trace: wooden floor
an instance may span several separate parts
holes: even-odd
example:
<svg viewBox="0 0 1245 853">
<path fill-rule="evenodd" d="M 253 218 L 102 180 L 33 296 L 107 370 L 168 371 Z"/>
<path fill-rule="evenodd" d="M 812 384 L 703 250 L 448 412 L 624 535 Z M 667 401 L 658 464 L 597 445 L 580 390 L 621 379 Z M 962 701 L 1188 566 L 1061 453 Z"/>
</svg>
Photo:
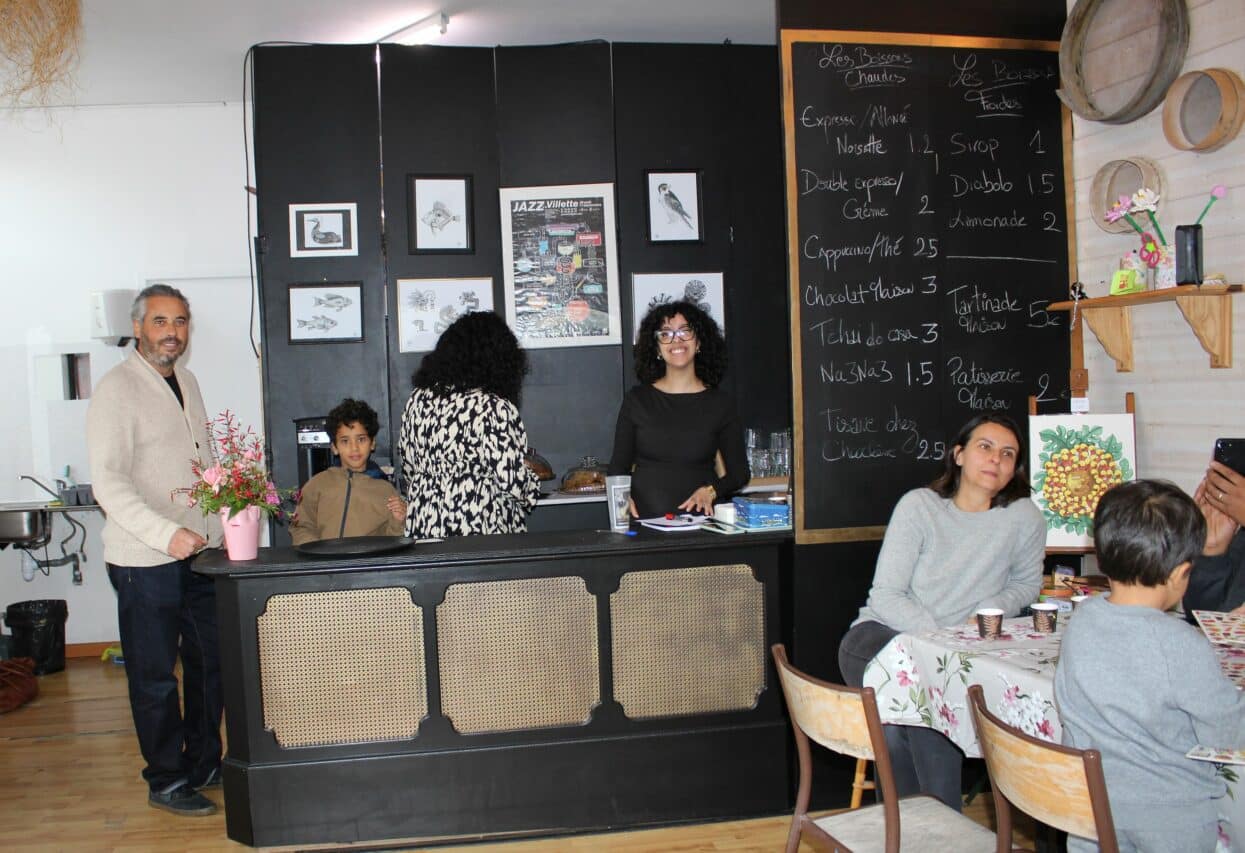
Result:
<svg viewBox="0 0 1245 853">
<path fill-rule="evenodd" d="M 123 668 L 93 659 L 70 659 L 66 671 L 40 678 L 41 695 L 33 703 L 0 718 L 0 849 L 15 850 L 165 851 L 246 850 L 226 837 L 223 811 L 206 818 L 179 817 L 148 807 L 140 773 L 142 765 L 132 727 Z M 730 851 L 734 853 L 767 853 L 783 850 L 790 817 L 778 817 L 629 832 L 427 848 L 443 853 L 578 853 L 585 851 L 624 851 L 628 853 L 695 853 L 699 851 Z M 985 825 L 994 826 L 989 795 L 977 797 L 966 813 Z M 219 790 L 207 793 L 219 806 L 223 798 Z"/>
</svg>

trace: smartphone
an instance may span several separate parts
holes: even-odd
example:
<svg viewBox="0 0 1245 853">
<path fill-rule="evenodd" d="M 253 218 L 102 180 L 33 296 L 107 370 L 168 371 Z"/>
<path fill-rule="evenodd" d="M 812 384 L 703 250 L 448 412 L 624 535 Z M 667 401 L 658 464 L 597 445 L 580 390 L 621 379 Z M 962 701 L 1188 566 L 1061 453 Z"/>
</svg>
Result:
<svg viewBox="0 0 1245 853">
<path fill-rule="evenodd" d="M 1214 460 L 1228 466 L 1238 473 L 1245 476 L 1245 438 L 1218 438 L 1215 443 Z"/>
</svg>

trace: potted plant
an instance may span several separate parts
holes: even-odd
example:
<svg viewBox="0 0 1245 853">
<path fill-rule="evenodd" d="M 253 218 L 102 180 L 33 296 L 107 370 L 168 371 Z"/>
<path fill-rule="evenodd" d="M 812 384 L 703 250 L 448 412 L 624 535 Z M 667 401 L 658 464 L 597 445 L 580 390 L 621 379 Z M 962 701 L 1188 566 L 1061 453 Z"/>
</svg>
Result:
<svg viewBox="0 0 1245 853">
<path fill-rule="evenodd" d="M 186 490 L 191 506 L 199 506 L 205 514 L 220 514 L 224 530 L 226 549 L 230 560 L 248 560 L 257 557 L 259 521 L 261 514 L 282 517 L 284 500 L 292 491 L 278 489 L 270 478 L 264 464 L 264 454 L 260 438 L 248 427 L 244 432 L 231 411 L 226 411 L 207 423 L 211 444 L 211 462 L 207 464 L 200 460 L 191 460 L 192 471 L 196 479 L 193 485 Z"/>
</svg>

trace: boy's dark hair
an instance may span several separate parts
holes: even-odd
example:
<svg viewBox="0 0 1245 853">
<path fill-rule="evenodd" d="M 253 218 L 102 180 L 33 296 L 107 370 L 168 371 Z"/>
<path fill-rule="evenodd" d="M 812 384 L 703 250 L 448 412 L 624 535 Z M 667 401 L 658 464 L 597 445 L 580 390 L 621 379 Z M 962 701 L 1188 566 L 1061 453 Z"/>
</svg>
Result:
<svg viewBox="0 0 1245 853">
<path fill-rule="evenodd" d="M 505 399 L 519 407 L 523 379 L 529 368 L 526 354 L 505 322 L 497 314 L 487 311 L 474 311 L 460 316 L 441 334 L 433 351 L 425 355 L 412 379 L 414 388 L 431 389 L 443 395 L 453 391 L 464 392 L 478 389 Z"/>
<path fill-rule="evenodd" d="M 1094 543 L 1100 570 L 1109 578 L 1122 583 L 1153 587 L 1162 585 L 1176 567 L 1197 557 L 1203 549 L 1206 536 L 1206 524 L 1202 513 L 1193 500 L 1178 487 L 1168 481 L 1143 479 L 1117 485 L 1104 494 L 1099 501 L 1094 517 Z"/>
<path fill-rule="evenodd" d="M 1017 423 L 1009 416 L 999 413 L 985 413 L 976 416 L 963 425 L 946 452 L 944 472 L 928 487 L 944 498 L 953 498 L 958 491 L 962 470 L 955 460 L 955 447 L 966 448 L 973 432 L 984 423 L 992 423 L 1007 429 L 1015 436 L 1017 444 L 1017 454 L 1012 478 L 992 500 L 991 507 L 1007 506 L 1016 499 L 1028 497 L 1031 491 L 1027 469 L 1027 459 L 1024 439 Z"/>
<path fill-rule="evenodd" d="M 716 321 L 706 312 L 691 302 L 680 300 L 660 304 L 652 308 L 643 319 L 639 328 L 634 353 L 636 375 L 641 383 L 650 384 L 662 378 L 667 369 L 660 357 L 660 347 L 655 335 L 662 323 L 680 313 L 695 334 L 699 348 L 694 360 L 695 376 L 709 388 L 717 387 L 721 382 L 727 366 L 727 352 L 724 337 Z"/>
<path fill-rule="evenodd" d="M 377 412 L 365 402 L 350 398 L 346 398 L 330 411 L 327 417 L 327 429 L 331 443 L 335 444 L 339 428 L 355 423 L 362 425 L 370 438 L 374 439 L 379 432 L 379 424 Z"/>
</svg>

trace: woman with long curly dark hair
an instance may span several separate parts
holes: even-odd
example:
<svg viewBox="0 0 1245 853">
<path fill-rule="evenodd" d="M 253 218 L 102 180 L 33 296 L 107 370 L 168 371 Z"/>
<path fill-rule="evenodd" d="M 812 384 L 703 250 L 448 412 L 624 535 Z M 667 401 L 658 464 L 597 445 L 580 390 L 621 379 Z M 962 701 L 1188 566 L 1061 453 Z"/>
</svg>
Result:
<svg viewBox="0 0 1245 853">
<path fill-rule="evenodd" d="M 637 377 L 642 382 L 628 393 L 619 412 L 609 474 L 631 474 L 632 514 L 644 518 L 677 511 L 711 513 L 715 501 L 724 500 L 746 483 L 749 475 L 741 425 L 733 396 L 720 388 L 727 361 L 724 337 L 715 321 L 698 306 L 684 300 L 655 305 L 641 323 L 634 352 Z M 715 471 L 715 461 L 720 454 L 725 471 L 720 477 Z"/>
<path fill-rule="evenodd" d="M 412 379 L 414 389 L 404 410 L 399 444 L 408 505 L 405 530 L 408 536 L 423 537 L 525 532 L 527 514 L 535 504 L 540 485 L 533 472 L 522 462 L 528 439 L 518 409 L 523 378 L 528 369 L 526 356 L 512 332 L 498 316 L 490 312 L 471 312 L 460 317 L 441 335 L 434 350 L 425 357 Z"/>
</svg>

